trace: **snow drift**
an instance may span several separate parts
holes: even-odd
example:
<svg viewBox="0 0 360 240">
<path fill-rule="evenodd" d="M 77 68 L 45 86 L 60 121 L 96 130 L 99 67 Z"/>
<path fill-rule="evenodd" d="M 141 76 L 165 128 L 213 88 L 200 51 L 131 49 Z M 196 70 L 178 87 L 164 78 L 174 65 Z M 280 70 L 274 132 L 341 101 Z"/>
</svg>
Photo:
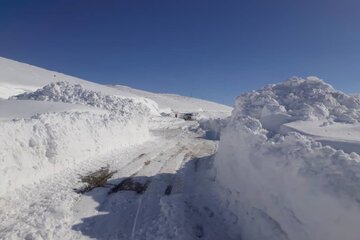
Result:
<svg viewBox="0 0 360 240">
<path fill-rule="evenodd" d="M 336 91 L 330 86 L 317 78 L 292 79 L 283 83 L 268 86 L 262 90 L 238 96 L 230 122 L 222 133 L 218 152 L 216 156 L 215 165 L 217 174 L 216 181 L 220 187 L 218 195 L 222 200 L 223 206 L 234 214 L 228 222 L 233 235 L 245 240 L 272 239 L 286 239 L 297 240 L 312 239 L 316 240 L 343 239 L 354 240 L 359 238 L 360 232 L 358 225 L 360 221 L 360 157 L 355 153 L 347 154 L 340 150 L 336 150 L 328 146 L 324 146 L 310 137 L 294 132 L 289 132 L 285 134 L 274 133 L 270 134 L 262 123 L 264 116 L 274 115 L 287 117 L 286 121 L 317 118 L 327 121 L 352 122 L 359 122 L 359 102 L 357 97 L 351 97 Z M 276 130 L 271 127 L 270 131 Z"/>
<path fill-rule="evenodd" d="M 75 166 L 93 155 L 141 143 L 149 139 L 148 118 L 150 111 L 148 106 L 130 99 L 104 95 L 100 93 L 87 90 L 78 85 L 73 85 L 61 82 L 62 83 L 53 83 L 33 93 L 23 94 L 13 98 L 25 100 L 38 100 L 59 102 L 62 110 L 56 111 L 53 104 L 49 102 L 49 108 L 53 108 L 52 111 L 34 115 L 29 118 L 19 118 L 0 122 L 0 144 L 1 148 L 0 157 L 1 164 L 0 169 L 1 180 L 0 185 L 0 195 L 23 184 L 27 184 L 66 168 Z M 70 105 L 80 104 L 91 106 L 86 109 L 80 106 L 80 111 L 73 110 L 68 112 L 65 104 Z M 19 105 L 27 101 L 11 100 L 13 104 L 18 101 Z"/>
</svg>

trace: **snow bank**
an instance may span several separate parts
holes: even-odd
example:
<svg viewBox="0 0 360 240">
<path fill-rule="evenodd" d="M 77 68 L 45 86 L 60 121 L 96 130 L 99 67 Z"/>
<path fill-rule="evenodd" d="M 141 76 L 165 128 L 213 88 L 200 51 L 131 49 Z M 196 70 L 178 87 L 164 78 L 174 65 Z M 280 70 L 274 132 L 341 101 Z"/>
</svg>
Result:
<svg viewBox="0 0 360 240">
<path fill-rule="evenodd" d="M 242 95 L 237 99 L 236 106 L 229 124 L 222 133 L 218 152 L 215 159 L 216 181 L 219 186 L 218 195 L 221 199 L 224 207 L 234 214 L 228 220 L 232 234 L 245 240 L 259 239 L 276 240 L 281 239 L 302 240 L 306 239 L 327 240 L 345 239 L 350 240 L 359 239 L 360 231 L 358 224 L 360 220 L 360 157 L 355 153 L 347 154 L 342 151 L 325 146 L 309 137 L 295 132 L 291 132 L 284 134 L 269 134 L 261 122 L 264 115 L 273 114 L 287 114 L 291 119 L 306 118 L 313 118 L 332 119 L 336 121 L 344 121 L 338 113 L 342 112 L 351 116 L 352 121 L 358 121 L 358 103 L 356 98 L 349 97 L 344 94 L 337 92 L 328 85 L 317 79 L 295 79 L 279 84 L 269 86 L 257 92 Z M 319 115 L 316 106 L 322 106 L 323 111 Z M 344 119 L 347 123 L 349 118 Z"/>
<path fill-rule="evenodd" d="M 276 122 L 283 122 L 298 120 L 306 120 L 317 119 L 340 122 L 354 123 L 360 121 L 360 100 L 359 96 L 350 96 L 335 90 L 328 84 L 321 80 L 315 77 L 309 77 L 305 79 L 297 78 L 293 78 L 282 83 L 269 85 L 260 90 L 240 95 L 237 99 L 233 116 L 250 116 L 260 120 L 264 124 L 275 121 L 270 117 L 276 117 Z"/>
<path fill-rule="evenodd" d="M 84 89 L 79 85 L 71 85 L 67 83 L 53 83 L 33 93 L 20 95 L 14 99 L 26 99 L 52 101 L 82 104 L 96 107 L 105 111 L 66 111 L 37 114 L 29 118 L 22 118 L 0 122 L 0 174 L 1 178 L 0 185 L 0 195 L 4 194 L 21 185 L 28 184 L 66 168 L 71 168 L 92 156 L 112 150 L 122 148 L 141 143 L 149 139 L 148 119 L 150 110 L 146 105 L 133 100 L 104 95 Z M 52 102 L 47 102 L 49 107 L 53 106 Z M 20 100 L 11 100 L 16 102 Z"/>
</svg>

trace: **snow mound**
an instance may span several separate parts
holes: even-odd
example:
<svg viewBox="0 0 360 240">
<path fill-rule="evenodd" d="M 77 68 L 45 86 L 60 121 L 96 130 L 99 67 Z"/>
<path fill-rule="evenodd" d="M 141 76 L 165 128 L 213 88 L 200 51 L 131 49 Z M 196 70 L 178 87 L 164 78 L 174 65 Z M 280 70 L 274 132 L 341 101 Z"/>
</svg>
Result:
<svg viewBox="0 0 360 240">
<path fill-rule="evenodd" d="M 275 121 L 285 122 L 289 121 L 318 119 L 339 122 L 354 123 L 360 121 L 360 100 L 359 96 L 350 96 L 336 90 L 331 86 L 318 78 L 314 77 L 310 77 L 303 79 L 294 77 L 284 82 L 276 84 L 269 85 L 260 90 L 240 95 L 236 100 L 233 117 L 242 116 L 250 116 L 261 120 L 262 123 L 274 121 L 274 117 L 276 117 Z"/>
<path fill-rule="evenodd" d="M 264 116 L 271 114 L 278 116 L 287 116 L 289 121 L 305 118 L 318 118 L 329 120 L 348 122 L 358 121 L 358 98 L 350 97 L 335 90 L 330 86 L 317 78 L 292 79 L 283 83 L 268 86 L 259 91 L 241 95 L 237 100 L 230 122 L 222 132 L 218 151 L 214 164 L 216 171 L 216 181 L 219 187 L 218 194 L 225 209 L 233 213 L 228 218 L 229 228 L 233 236 L 246 240 L 257 239 L 277 240 L 281 239 L 302 240 L 306 239 L 329 240 L 343 239 L 356 240 L 360 234 L 359 224 L 360 220 L 360 156 L 355 153 L 348 154 L 341 150 L 336 150 L 317 141 L 313 138 L 297 132 L 269 133 L 262 121 Z M 341 119 L 341 113 L 348 117 Z M 317 111 L 320 106 L 323 111 Z"/>
<path fill-rule="evenodd" d="M 104 109 L 114 112 L 118 114 L 124 114 L 133 113 L 134 109 L 140 109 L 143 111 L 149 111 L 153 113 L 157 113 L 158 112 L 156 104 L 147 99 L 143 99 L 123 98 L 118 96 L 110 95 L 105 95 L 100 92 L 89 90 L 85 88 L 79 84 L 73 84 L 66 82 L 55 82 L 47 85 L 42 88 L 35 91 L 36 92 L 24 93 L 13 97 L 10 99 L 25 100 L 30 100 L 45 101 L 69 103 L 78 104 L 82 104 Z M 134 108 L 132 107 L 137 106 Z"/>
</svg>

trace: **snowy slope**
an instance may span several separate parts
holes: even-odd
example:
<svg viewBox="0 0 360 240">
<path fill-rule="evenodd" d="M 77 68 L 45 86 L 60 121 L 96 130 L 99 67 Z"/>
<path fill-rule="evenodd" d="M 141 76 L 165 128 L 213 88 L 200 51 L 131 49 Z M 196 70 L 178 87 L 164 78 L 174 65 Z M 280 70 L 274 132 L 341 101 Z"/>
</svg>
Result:
<svg viewBox="0 0 360 240">
<path fill-rule="evenodd" d="M 306 239 L 321 240 L 335 240 L 339 239 L 358 240 L 360 231 L 356 223 L 360 223 L 360 156 L 353 152 L 348 154 L 341 150 L 351 143 L 359 144 L 359 99 L 337 91 L 320 79 L 312 77 L 306 79 L 294 78 L 282 83 L 270 85 L 260 90 L 238 96 L 229 124 L 223 132 L 215 163 L 217 176 L 216 181 L 219 185 L 218 195 L 223 204 L 223 208 L 234 213 L 228 220 L 228 225 L 234 235 L 246 240 L 251 239 L 259 239 L 276 240 L 283 239 L 302 240 Z M 332 145 L 321 140 L 336 139 L 338 150 L 326 145 Z"/>
<path fill-rule="evenodd" d="M 216 103 L 190 97 L 183 96 L 172 94 L 159 94 L 153 93 L 131 88 L 126 86 L 116 85 L 115 88 L 121 90 L 122 92 L 126 92 L 130 93 L 134 95 L 141 96 L 152 100 L 156 102 L 161 110 L 165 112 L 167 111 L 182 112 L 197 112 L 205 114 L 208 113 L 218 114 L 218 116 L 228 116 L 232 109 L 231 107 Z"/>
<path fill-rule="evenodd" d="M 7 98 L 11 96 L 20 94 L 26 92 L 31 92 L 52 82 L 60 82 L 64 81 L 73 84 L 80 84 L 90 90 L 99 91 L 105 94 L 118 95 L 126 97 L 137 97 L 129 93 L 123 92 L 120 93 L 114 89 L 103 85 L 94 83 L 53 71 L 48 70 L 0 57 L 0 98 Z"/>
<path fill-rule="evenodd" d="M 181 112 L 202 112 L 204 116 L 212 116 L 216 115 L 223 116 L 229 116 L 232 109 L 231 107 L 203 100 L 199 99 L 169 94 L 157 94 L 122 86 L 107 86 L 87 81 L 52 71 L 47 70 L 26 64 L 14 61 L 0 57 L 0 98 L 6 98 L 26 92 L 31 92 L 44 86 L 54 82 L 67 82 L 74 85 L 78 84 L 88 90 L 98 92 L 107 95 L 112 95 L 136 99 L 143 102 L 153 109 L 153 105 L 158 104 L 162 111 L 170 111 L 170 109 Z M 144 98 L 150 99 L 145 101 Z M 151 101 L 152 99 L 156 104 Z"/>
</svg>

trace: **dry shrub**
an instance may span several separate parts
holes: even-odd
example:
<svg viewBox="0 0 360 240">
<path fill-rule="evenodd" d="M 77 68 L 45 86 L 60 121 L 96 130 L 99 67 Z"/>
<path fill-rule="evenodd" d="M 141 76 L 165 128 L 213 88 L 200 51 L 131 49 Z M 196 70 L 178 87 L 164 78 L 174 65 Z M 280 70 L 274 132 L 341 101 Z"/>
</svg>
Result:
<svg viewBox="0 0 360 240">
<path fill-rule="evenodd" d="M 86 193 L 97 187 L 101 187 L 105 186 L 108 180 L 109 179 L 117 172 L 115 171 L 110 171 L 108 165 L 107 167 L 103 167 L 100 169 L 94 172 L 88 174 L 84 176 L 80 176 L 81 183 L 82 182 L 86 184 L 83 188 L 76 190 L 76 192 L 81 193 Z"/>
</svg>

